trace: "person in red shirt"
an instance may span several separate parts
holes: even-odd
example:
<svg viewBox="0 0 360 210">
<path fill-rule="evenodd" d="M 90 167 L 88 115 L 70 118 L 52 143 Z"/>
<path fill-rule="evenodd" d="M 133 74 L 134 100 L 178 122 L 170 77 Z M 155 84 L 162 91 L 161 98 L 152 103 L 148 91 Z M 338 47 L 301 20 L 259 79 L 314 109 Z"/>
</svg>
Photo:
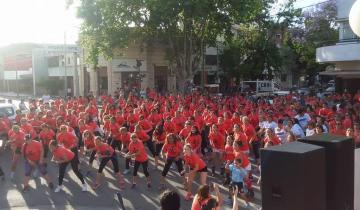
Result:
<svg viewBox="0 0 360 210">
<path fill-rule="evenodd" d="M 259 166 L 260 162 L 260 150 L 261 144 L 258 138 L 257 137 L 256 132 L 253 126 L 251 125 L 248 117 L 244 116 L 242 119 L 242 130 L 246 136 L 248 144 L 252 146 L 251 147 L 257 163 Z"/>
<path fill-rule="evenodd" d="M 34 139 L 37 138 L 37 135 L 34 129 L 30 123 L 29 124 L 25 117 L 20 120 L 20 128 L 25 134 L 29 134 L 33 140 Z"/>
<path fill-rule="evenodd" d="M 89 154 L 90 154 L 89 160 L 89 164 L 91 167 L 96 156 L 95 139 L 93 133 L 88 130 L 85 130 L 82 135 L 82 137 L 84 144 L 84 155 Z"/>
<path fill-rule="evenodd" d="M 168 116 L 165 121 L 164 124 L 164 129 L 166 133 L 167 134 L 171 133 L 175 133 L 176 131 L 176 130 L 175 126 L 171 120 L 171 116 Z"/>
<path fill-rule="evenodd" d="M 160 124 L 156 126 L 154 131 L 152 135 L 152 138 L 154 143 L 155 157 L 154 156 L 155 164 L 155 169 L 157 169 L 159 164 L 158 162 L 161 151 L 165 142 L 166 137 L 166 133 L 165 133 L 163 125 Z"/>
<path fill-rule="evenodd" d="M 150 136 L 145 132 L 139 124 L 135 125 L 134 133 L 136 134 L 137 138 L 139 138 L 148 148 L 151 153 L 152 156 L 155 157 L 155 153 L 153 141 L 152 141 Z"/>
<path fill-rule="evenodd" d="M 190 144 L 192 148 L 192 149 L 196 154 L 201 155 L 201 140 L 202 142 L 201 136 L 199 130 L 197 126 L 192 126 L 191 129 L 191 133 L 190 131 L 187 137 L 186 136 L 185 142 L 186 144 Z"/>
<path fill-rule="evenodd" d="M 209 140 L 212 151 L 211 154 L 210 162 L 212 167 L 211 166 L 213 177 L 215 174 L 215 170 L 221 166 L 221 162 L 223 151 L 224 153 L 225 145 L 225 136 L 220 133 L 216 124 L 213 124 L 210 131 L 209 136 Z M 223 173 L 223 170 L 220 171 Z"/>
<path fill-rule="evenodd" d="M 180 111 L 176 111 L 175 114 L 175 115 L 171 120 L 172 123 L 174 124 L 176 133 L 178 133 L 183 129 L 185 121 L 186 121 L 186 118 L 185 117 L 181 115 Z"/>
<path fill-rule="evenodd" d="M 14 180 L 15 172 L 17 165 L 19 158 L 20 160 L 21 154 L 21 150 L 22 146 L 25 141 L 25 133 L 22 131 L 21 131 L 19 126 L 15 125 L 14 125 L 10 131 L 8 133 L 9 141 L 6 143 L 9 144 L 13 153 L 13 155 L 11 165 L 11 172 L 10 176 L 11 180 Z"/>
<path fill-rule="evenodd" d="M 121 152 L 127 153 L 128 152 L 128 148 L 130 143 L 130 139 L 131 133 L 129 132 L 128 131 L 126 127 L 121 127 L 119 130 L 119 134 L 116 138 L 120 140 L 122 146 L 121 148 Z M 125 175 L 131 172 L 130 168 L 130 164 L 131 160 L 130 158 L 125 158 L 125 169 L 123 173 Z"/>
<path fill-rule="evenodd" d="M 192 127 L 191 121 L 186 121 L 185 124 L 184 128 L 180 131 L 179 135 L 182 141 L 186 141 L 185 140 L 191 131 L 191 127 Z"/>
<path fill-rule="evenodd" d="M 53 189 L 53 184 L 50 178 L 47 173 L 46 164 L 43 158 L 44 156 L 44 151 L 42 146 L 40 142 L 31 139 L 30 135 L 26 135 L 25 138 L 25 142 L 22 147 L 22 152 L 24 159 L 25 163 L 24 166 L 25 170 L 25 174 L 23 192 L 28 191 L 30 188 L 29 183 L 31 175 L 31 173 L 34 168 L 38 168 L 41 174 L 47 182 L 48 185 L 50 189 Z"/>
<path fill-rule="evenodd" d="M 235 124 L 233 128 L 234 138 L 235 141 L 240 141 L 242 146 L 241 146 L 240 150 L 247 154 L 249 154 L 250 150 L 249 152 L 249 146 L 248 142 L 247 137 L 243 132 L 241 132 L 240 126 L 237 124 Z"/>
<path fill-rule="evenodd" d="M 143 171 L 145 176 L 147 180 L 147 187 L 151 189 L 151 184 L 150 175 L 148 171 L 148 157 L 146 152 L 142 141 L 140 141 L 135 133 L 134 133 L 132 134 L 131 135 L 131 141 L 129 145 L 129 151 L 126 156 L 126 158 L 135 158 L 135 162 L 133 172 L 132 188 L 136 188 L 136 179 L 138 170 L 140 165 L 142 165 Z"/>
<path fill-rule="evenodd" d="M 265 130 L 264 147 L 265 148 L 272 146 L 278 145 L 282 144 L 281 143 L 280 139 L 275 135 L 272 129 L 268 128 Z"/>
<path fill-rule="evenodd" d="M 56 137 L 57 142 L 59 145 L 63 145 L 66 148 L 72 151 L 75 155 L 74 160 L 79 162 L 78 151 L 78 140 L 74 133 L 69 132 L 68 128 L 69 127 L 65 125 L 61 125 L 59 129 L 60 129 L 59 132 Z"/>
<path fill-rule="evenodd" d="M 118 178 L 119 184 L 120 189 L 125 189 L 125 183 L 124 178 L 120 172 L 118 162 L 117 156 L 114 149 L 109 145 L 105 143 L 101 137 L 97 136 L 95 139 L 95 149 L 98 155 L 101 160 L 96 178 L 93 187 L 94 190 L 98 188 L 100 185 L 101 178 L 103 170 L 109 161 L 111 160 L 113 167 L 114 172 Z"/>
<path fill-rule="evenodd" d="M 183 165 L 181 155 L 182 151 L 182 147 L 181 143 L 178 139 L 178 137 L 174 134 L 168 134 L 166 137 L 165 143 L 162 149 L 161 153 L 164 160 L 166 160 L 165 165 L 162 172 L 162 175 L 160 183 L 160 189 L 164 189 L 165 187 L 165 182 L 166 176 L 173 162 L 175 162 L 176 165 L 179 173 L 182 177 L 184 176 Z"/>
<path fill-rule="evenodd" d="M 207 175 L 207 167 L 205 163 L 198 155 L 193 152 L 192 151 L 191 146 L 190 144 L 186 144 L 183 149 L 184 157 L 185 167 L 187 167 L 189 172 L 187 175 L 187 181 L 186 183 L 187 193 L 185 197 L 185 200 L 189 201 L 193 198 L 192 193 L 192 184 L 194 180 L 196 174 L 199 173 L 200 175 L 200 184 L 202 185 L 206 185 Z"/>
<path fill-rule="evenodd" d="M 49 145 L 50 141 L 55 139 L 55 135 L 54 131 L 50 128 L 50 126 L 44 123 L 41 126 L 41 132 L 39 133 L 39 137 L 41 144 L 42 142 L 44 154 L 44 158 L 47 158 L 49 149 Z"/>
<path fill-rule="evenodd" d="M 233 146 L 233 144 L 234 140 L 232 136 L 227 136 L 225 148 L 224 155 L 224 161 L 225 163 L 232 162 L 234 161 L 235 157 Z M 230 177 L 230 171 L 225 168 L 225 180 L 224 185 L 229 185 L 231 180 Z"/>
<path fill-rule="evenodd" d="M 59 192 L 63 190 L 63 185 L 62 185 L 67 166 L 70 164 L 74 173 L 82 183 L 82 191 L 85 192 L 87 191 L 87 186 L 84 180 L 83 176 L 80 172 L 78 166 L 78 160 L 76 160 L 75 155 L 72 151 L 64 147 L 65 146 L 58 145 L 57 141 L 53 140 L 49 143 L 49 148 L 53 155 L 53 156 L 52 160 L 57 163 L 58 163 L 59 167 L 59 176 L 58 180 L 59 182 L 57 187 L 54 192 Z"/>
<path fill-rule="evenodd" d="M 346 132 L 341 122 L 342 121 L 336 121 L 335 127 L 332 131 L 332 134 L 344 136 L 346 135 Z"/>
</svg>

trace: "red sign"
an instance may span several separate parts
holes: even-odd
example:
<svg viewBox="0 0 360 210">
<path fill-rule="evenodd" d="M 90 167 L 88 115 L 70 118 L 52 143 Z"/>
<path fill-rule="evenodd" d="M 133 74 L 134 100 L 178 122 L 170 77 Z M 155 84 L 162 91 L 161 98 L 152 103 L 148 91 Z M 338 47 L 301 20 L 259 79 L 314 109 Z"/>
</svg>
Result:
<svg viewBox="0 0 360 210">
<path fill-rule="evenodd" d="M 4 57 L 4 70 L 7 71 L 26 71 L 31 69 L 32 67 L 32 55 L 27 54 L 24 54 L 20 55 L 8 56 Z"/>
</svg>

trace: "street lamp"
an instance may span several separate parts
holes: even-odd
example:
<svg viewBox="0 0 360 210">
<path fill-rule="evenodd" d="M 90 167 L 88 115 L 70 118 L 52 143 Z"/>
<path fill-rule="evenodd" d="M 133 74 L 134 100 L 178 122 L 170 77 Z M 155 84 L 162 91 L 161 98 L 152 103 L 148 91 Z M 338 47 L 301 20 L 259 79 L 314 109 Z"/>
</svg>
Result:
<svg viewBox="0 0 360 210">
<path fill-rule="evenodd" d="M 349 23 L 353 31 L 356 35 L 360 37 L 360 0 L 357 0 L 353 5 L 350 12 L 349 17 Z"/>
</svg>

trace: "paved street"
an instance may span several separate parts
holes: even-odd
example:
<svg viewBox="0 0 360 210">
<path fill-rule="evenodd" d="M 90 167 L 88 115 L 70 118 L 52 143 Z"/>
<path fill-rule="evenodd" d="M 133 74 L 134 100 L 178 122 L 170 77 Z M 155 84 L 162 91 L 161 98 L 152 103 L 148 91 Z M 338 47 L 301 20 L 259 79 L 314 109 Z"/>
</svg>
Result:
<svg viewBox="0 0 360 210">
<path fill-rule="evenodd" d="M 105 171 L 105 176 L 103 184 L 95 193 L 90 187 L 93 182 L 93 177 L 87 177 L 86 181 L 89 185 L 89 192 L 85 193 L 81 192 L 79 182 L 70 169 L 64 180 L 65 192 L 55 193 L 48 188 L 44 179 L 40 178 L 31 180 L 31 185 L 32 189 L 28 192 L 24 193 L 21 192 L 22 187 L 21 185 L 23 177 L 23 160 L 21 160 L 16 173 L 16 180 L 13 184 L 8 177 L 6 181 L 0 181 L 0 209 L 83 209 L 120 209 L 115 193 L 120 192 L 111 169 L 107 168 Z M 121 192 L 124 198 L 125 209 L 150 210 L 159 209 L 159 196 L 161 192 L 157 190 L 159 178 L 161 171 L 153 171 L 151 168 L 150 172 L 152 177 L 153 185 L 152 189 L 146 189 L 145 180 L 141 172 L 140 177 L 136 189 L 130 189 L 131 174 L 126 176 L 127 188 Z M 180 184 L 181 182 L 177 174 L 172 171 L 168 174 L 169 180 L 168 187 L 176 189 L 183 196 L 185 192 Z M 0 159 L 0 163 L 4 170 L 7 176 L 9 176 L 10 160 L 10 152 L 6 151 L 1 154 Z M 54 183 L 57 183 L 57 166 L 53 163 L 49 163 L 49 173 L 54 180 Z M 256 197 L 251 205 L 248 209 L 259 209 L 259 194 L 257 190 Z M 182 209 L 190 209 L 190 202 L 186 202 L 182 197 Z M 225 199 L 227 198 L 223 187 L 221 186 L 222 192 Z M 198 186 L 198 182 L 194 183 L 194 192 Z M 121 165 L 124 169 L 124 162 L 121 158 Z M 228 205 L 221 209 L 231 209 Z M 151 161 L 150 167 L 153 168 L 153 162 Z M 209 178 L 209 181 L 214 181 L 214 178 Z M 97 167 L 97 162 L 93 165 Z"/>
<path fill-rule="evenodd" d="M 126 175 L 127 188 L 121 192 L 111 168 L 107 167 L 104 171 L 105 176 L 102 186 L 95 191 L 91 189 L 96 171 L 93 169 L 93 173 L 85 179 L 88 184 L 89 192 L 85 193 L 81 192 L 80 182 L 68 166 L 68 172 L 64 180 L 65 192 L 55 193 L 47 187 L 46 182 L 43 178 L 33 179 L 30 183 L 32 189 L 28 192 L 22 194 L 22 183 L 24 175 L 23 160 L 20 161 L 16 172 L 16 179 L 14 183 L 9 179 L 11 157 L 10 150 L 0 151 L 0 163 L 7 176 L 7 181 L 0 181 L 0 209 L 82 209 L 120 209 L 116 193 L 120 191 L 123 196 L 125 208 L 128 210 L 136 209 L 137 210 L 155 210 L 159 209 L 159 200 L 161 192 L 157 189 L 161 173 L 162 167 L 157 171 L 153 170 L 153 159 L 150 160 L 150 172 L 153 184 L 153 189 L 147 189 L 145 183 L 145 179 L 140 168 L 138 183 L 136 189 L 130 189 L 131 175 Z M 168 188 L 176 189 L 181 194 L 181 205 L 184 210 L 190 209 L 191 203 L 183 199 L 185 192 L 181 183 L 182 183 L 174 167 L 168 174 Z M 260 196 L 259 187 L 255 185 L 255 198 L 252 202 L 249 208 L 239 208 L 242 209 L 256 210 L 260 208 Z M 55 163 L 50 162 L 48 167 L 50 175 L 54 182 L 55 186 L 57 185 L 57 167 Z M 215 178 L 208 176 L 208 182 L 212 182 L 216 181 L 221 184 L 223 179 L 219 177 Z M 220 185 L 220 186 L 226 204 L 227 196 L 227 189 Z M 199 184 L 198 179 L 194 183 L 193 190 L 194 194 Z M 124 159 L 120 159 L 120 169 L 124 169 Z M 20 100 L 13 100 L 13 102 L 17 107 Z M 231 209 L 229 205 L 224 205 L 223 209 Z M 84 164 L 82 169 L 87 170 L 87 165 Z M 98 164 L 94 160 L 94 167 L 97 168 Z M 240 200 L 240 206 L 245 206 Z"/>
</svg>

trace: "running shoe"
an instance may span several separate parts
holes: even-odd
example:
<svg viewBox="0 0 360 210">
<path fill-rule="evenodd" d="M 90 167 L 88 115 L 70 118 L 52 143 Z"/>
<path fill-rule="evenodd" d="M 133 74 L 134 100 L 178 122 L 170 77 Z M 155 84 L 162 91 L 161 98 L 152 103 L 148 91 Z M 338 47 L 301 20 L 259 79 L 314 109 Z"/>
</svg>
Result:
<svg viewBox="0 0 360 210">
<path fill-rule="evenodd" d="M 193 199 L 193 195 L 192 194 L 188 192 L 185 197 L 185 200 L 188 201 L 192 200 Z"/>
<path fill-rule="evenodd" d="M 57 186 L 54 192 L 57 193 L 61 191 L 63 191 L 63 187 L 64 186 L 61 185 Z"/>
<path fill-rule="evenodd" d="M 126 169 L 123 171 L 123 175 L 126 175 L 130 173 L 132 171 L 130 169 Z"/>
<path fill-rule="evenodd" d="M 88 190 L 87 189 L 87 185 L 86 184 L 82 184 L 82 192 L 87 192 Z"/>
</svg>

